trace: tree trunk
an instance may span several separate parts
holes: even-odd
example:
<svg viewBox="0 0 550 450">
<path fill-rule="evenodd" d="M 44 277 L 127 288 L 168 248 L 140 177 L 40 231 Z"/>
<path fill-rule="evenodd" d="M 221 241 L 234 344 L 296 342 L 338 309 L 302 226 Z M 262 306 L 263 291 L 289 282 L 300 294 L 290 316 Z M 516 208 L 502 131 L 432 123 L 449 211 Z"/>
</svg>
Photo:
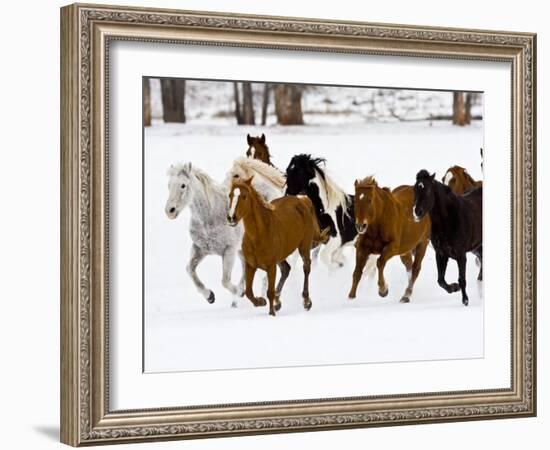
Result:
<svg viewBox="0 0 550 450">
<path fill-rule="evenodd" d="M 150 82 L 149 78 L 144 77 L 143 80 L 143 126 L 147 127 L 151 125 L 151 99 L 150 86 Z"/>
<path fill-rule="evenodd" d="M 161 88 L 163 111 L 163 118 L 166 123 L 172 122 L 179 123 L 186 123 L 185 110 L 185 80 L 177 79 L 161 79 Z"/>
<path fill-rule="evenodd" d="M 265 83 L 264 86 L 262 102 L 261 121 L 261 125 L 264 126 L 266 125 L 267 117 L 267 113 L 269 102 L 269 97 L 270 87 L 269 83 Z"/>
<path fill-rule="evenodd" d="M 234 91 L 235 115 L 237 122 L 238 126 L 243 124 L 243 120 L 240 103 L 238 84 L 239 83 L 235 82 L 233 83 Z"/>
<path fill-rule="evenodd" d="M 455 91 L 453 94 L 453 114 L 452 123 L 456 125 L 463 126 L 466 124 L 466 113 L 464 97 L 464 93 Z"/>
<path fill-rule="evenodd" d="M 253 103 L 253 96 L 251 84 L 250 82 L 242 82 L 243 106 L 243 124 L 254 125 L 255 123 L 255 119 Z"/>
<path fill-rule="evenodd" d="M 275 98 L 275 108 L 278 124 L 283 125 L 303 125 L 304 123 L 301 105 L 302 91 L 302 87 L 297 85 L 288 85 L 277 85 L 274 90 Z"/>
<path fill-rule="evenodd" d="M 465 124 L 470 124 L 472 119 L 471 112 L 471 108 L 473 100 L 473 96 L 476 95 L 472 93 L 468 93 L 466 94 L 465 107 Z"/>
</svg>

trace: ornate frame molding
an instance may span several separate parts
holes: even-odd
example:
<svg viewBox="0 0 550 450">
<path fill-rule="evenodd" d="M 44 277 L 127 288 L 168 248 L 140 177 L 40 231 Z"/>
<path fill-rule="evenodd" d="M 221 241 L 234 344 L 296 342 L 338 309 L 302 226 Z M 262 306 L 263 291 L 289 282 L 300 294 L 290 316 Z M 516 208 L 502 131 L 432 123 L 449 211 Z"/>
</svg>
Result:
<svg viewBox="0 0 550 450">
<path fill-rule="evenodd" d="M 535 162 L 536 128 L 535 94 L 536 82 L 536 38 L 534 34 L 318 20 L 74 4 L 61 9 L 61 242 L 61 441 L 74 446 L 133 441 L 317 430 L 335 428 L 532 416 L 536 414 L 536 168 Z M 106 194 L 108 158 L 107 147 L 106 73 L 109 43 L 112 39 L 206 44 L 266 48 L 412 56 L 419 57 L 509 61 L 512 66 L 513 131 L 512 218 L 513 225 L 512 316 L 512 387 L 504 390 L 415 394 L 401 396 L 300 401 L 155 410 L 114 412 L 108 408 L 108 300 L 107 295 L 108 277 L 107 254 L 108 198 Z"/>
</svg>

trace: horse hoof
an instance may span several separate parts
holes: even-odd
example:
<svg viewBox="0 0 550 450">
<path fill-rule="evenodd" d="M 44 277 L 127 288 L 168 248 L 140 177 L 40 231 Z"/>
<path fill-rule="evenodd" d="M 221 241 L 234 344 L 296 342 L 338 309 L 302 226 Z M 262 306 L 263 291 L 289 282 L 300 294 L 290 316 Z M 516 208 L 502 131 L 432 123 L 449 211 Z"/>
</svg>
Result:
<svg viewBox="0 0 550 450">
<path fill-rule="evenodd" d="M 464 306 L 468 306 L 469 302 L 469 299 L 467 298 L 463 298 L 462 302 Z"/>
<path fill-rule="evenodd" d="M 351 293 L 351 291 L 348 295 L 348 297 L 351 301 L 352 300 L 356 298 L 356 294 L 355 293 Z"/>
<path fill-rule="evenodd" d="M 231 308 L 237 308 L 237 304 L 236 300 L 233 300 L 231 304 Z"/>
<path fill-rule="evenodd" d="M 261 306 L 265 306 L 267 303 L 265 299 L 266 298 L 261 297 L 257 297 L 256 299 L 255 306 L 257 307 Z"/>
<path fill-rule="evenodd" d="M 459 284 L 457 283 L 452 283 L 450 286 L 450 292 L 457 292 L 460 288 Z"/>
<path fill-rule="evenodd" d="M 400 299 L 400 303 L 408 303 L 410 302 L 410 298 L 405 296 L 404 296 Z"/>
<path fill-rule="evenodd" d="M 275 310 L 270 310 L 269 315 L 275 317 L 276 315 Z"/>
<path fill-rule="evenodd" d="M 386 287 L 385 291 L 383 291 L 379 290 L 379 296 L 382 297 L 386 297 L 388 295 L 389 289 L 387 288 Z"/>
<path fill-rule="evenodd" d="M 312 304 L 311 300 L 306 300 L 308 301 L 304 301 L 304 308 L 307 312 L 308 311 L 311 309 L 312 305 Z"/>
<path fill-rule="evenodd" d="M 213 304 L 215 301 L 215 295 L 213 291 L 210 291 L 210 293 L 207 299 L 206 299 L 209 304 Z"/>
<path fill-rule="evenodd" d="M 274 304 L 274 307 L 275 311 L 279 311 L 281 308 L 281 303 L 280 301 L 276 301 Z"/>
</svg>

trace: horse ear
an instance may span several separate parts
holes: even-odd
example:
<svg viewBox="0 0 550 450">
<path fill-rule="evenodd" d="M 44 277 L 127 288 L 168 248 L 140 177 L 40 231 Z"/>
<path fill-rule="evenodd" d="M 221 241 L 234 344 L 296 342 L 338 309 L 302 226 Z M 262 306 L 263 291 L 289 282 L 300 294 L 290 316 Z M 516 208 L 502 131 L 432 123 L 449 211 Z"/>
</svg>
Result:
<svg viewBox="0 0 550 450">
<path fill-rule="evenodd" d="M 435 179 L 435 174 L 436 176 L 435 171 L 431 176 L 432 180 Z"/>
<path fill-rule="evenodd" d="M 186 162 L 188 163 L 185 163 L 180 173 L 182 173 L 188 175 L 190 174 L 192 167 L 192 166 L 191 162 Z"/>
<path fill-rule="evenodd" d="M 244 180 L 244 183 L 250 186 L 252 183 L 252 179 L 253 181 L 254 176 L 249 177 L 248 179 Z"/>
<path fill-rule="evenodd" d="M 247 134 L 247 141 L 248 145 L 252 145 L 251 142 L 251 138 L 249 134 Z"/>
<path fill-rule="evenodd" d="M 360 186 L 359 185 L 359 181 L 357 178 L 354 183 L 354 187 Z"/>
<path fill-rule="evenodd" d="M 262 144 L 265 144 L 266 138 L 265 139 L 265 134 L 262 133 L 260 140 Z"/>
</svg>

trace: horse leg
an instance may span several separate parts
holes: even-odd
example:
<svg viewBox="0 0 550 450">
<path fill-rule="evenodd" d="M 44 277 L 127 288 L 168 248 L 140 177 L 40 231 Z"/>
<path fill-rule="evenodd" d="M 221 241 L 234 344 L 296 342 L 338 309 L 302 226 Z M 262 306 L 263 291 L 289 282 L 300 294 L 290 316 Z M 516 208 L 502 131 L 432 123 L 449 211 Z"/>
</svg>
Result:
<svg viewBox="0 0 550 450">
<path fill-rule="evenodd" d="M 383 249 L 381 254 L 377 261 L 378 275 L 378 280 L 379 296 L 384 297 L 388 295 L 389 290 L 386 282 L 384 276 L 384 269 L 387 262 L 390 258 L 398 254 L 394 245 L 390 245 L 392 246 L 387 246 Z"/>
<path fill-rule="evenodd" d="M 457 283 L 453 283 L 450 285 L 446 282 L 445 277 L 446 270 L 448 262 L 448 256 L 444 255 L 440 253 L 436 252 L 436 259 L 438 275 L 438 284 L 445 290 L 449 293 L 455 292 L 459 290 L 459 286 Z"/>
<path fill-rule="evenodd" d="M 278 263 L 281 274 L 280 278 L 275 291 L 275 310 L 278 311 L 281 307 L 280 296 L 284 285 L 289 275 L 291 268 L 290 264 L 285 260 Z"/>
<path fill-rule="evenodd" d="M 266 305 L 266 300 L 261 297 L 255 297 L 253 293 L 253 282 L 255 273 L 257 268 L 250 265 L 251 264 L 246 263 L 245 270 L 245 277 L 246 283 L 245 294 L 247 298 L 251 301 L 254 306 L 262 306 Z"/>
<path fill-rule="evenodd" d="M 472 252 L 476 255 L 478 264 L 479 266 L 479 272 L 477 280 L 482 281 L 483 266 L 482 261 L 482 246 L 480 245 L 477 249 Z"/>
<path fill-rule="evenodd" d="M 466 306 L 468 305 L 469 301 L 468 297 L 466 293 L 466 260 L 467 262 L 466 253 L 457 259 L 459 274 L 458 282 L 462 293 L 462 303 Z"/>
<path fill-rule="evenodd" d="M 241 298 L 243 295 L 244 297 L 245 289 L 245 279 L 246 263 L 242 250 L 238 249 L 238 255 L 241 262 L 242 271 L 241 278 L 238 285 Z"/>
<path fill-rule="evenodd" d="M 369 252 L 361 247 L 362 246 L 357 246 L 356 251 L 356 261 L 355 268 L 353 273 L 352 282 L 352 286 L 348 296 L 351 300 L 352 299 L 356 298 L 356 291 L 360 280 L 369 255 Z"/>
<path fill-rule="evenodd" d="M 317 245 L 312 251 L 312 262 L 314 266 L 317 264 L 317 259 L 318 261 L 320 251 L 321 249 L 321 245 Z"/>
<path fill-rule="evenodd" d="M 310 254 L 311 246 L 310 242 L 309 245 L 305 246 L 300 249 L 300 254 L 302 258 L 303 264 L 304 280 L 302 296 L 303 298 L 303 305 L 305 310 L 308 311 L 311 309 L 312 304 L 311 300 L 309 296 L 309 277 L 311 266 L 311 258 Z"/>
<path fill-rule="evenodd" d="M 401 303 L 408 303 L 410 300 L 410 296 L 412 292 L 412 283 L 411 285 L 412 277 L 412 269 L 413 263 L 412 252 L 410 252 L 399 256 L 402 262 L 405 267 L 408 277 L 408 285 L 404 294 L 400 300 Z"/>
<path fill-rule="evenodd" d="M 267 271 L 268 287 L 267 291 L 267 295 L 269 302 L 269 314 L 273 316 L 277 315 L 276 314 L 275 295 L 275 287 L 276 269 L 276 265 L 274 264 L 268 267 Z"/>
<path fill-rule="evenodd" d="M 414 285 L 421 269 L 422 262 L 426 252 L 429 240 L 425 240 L 420 243 L 414 250 L 414 261 L 412 264 L 412 269 L 410 272 L 408 271 L 409 278 L 409 282 L 404 296 L 401 300 L 401 302 L 409 302 L 413 291 Z"/>
<path fill-rule="evenodd" d="M 231 282 L 231 277 L 233 266 L 235 261 L 236 255 L 234 248 L 230 248 L 225 251 L 222 256 L 222 267 L 223 271 L 222 278 L 222 285 L 234 295 L 241 295 L 241 292 L 238 287 Z"/>
<path fill-rule="evenodd" d="M 194 283 L 197 289 L 210 304 L 214 303 L 215 299 L 215 295 L 214 292 L 206 288 L 198 276 L 196 272 L 197 267 L 207 254 L 200 249 L 197 245 L 193 244 L 191 248 L 191 252 L 190 259 L 186 267 L 186 270 L 189 275 Z"/>
<path fill-rule="evenodd" d="M 341 240 L 339 236 L 331 237 L 327 243 L 323 245 L 323 247 L 320 253 L 320 257 L 330 270 L 332 270 L 340 266 L 333 261 L 333 255 L 335 251 L 339 248 Z"/>
</svg>

